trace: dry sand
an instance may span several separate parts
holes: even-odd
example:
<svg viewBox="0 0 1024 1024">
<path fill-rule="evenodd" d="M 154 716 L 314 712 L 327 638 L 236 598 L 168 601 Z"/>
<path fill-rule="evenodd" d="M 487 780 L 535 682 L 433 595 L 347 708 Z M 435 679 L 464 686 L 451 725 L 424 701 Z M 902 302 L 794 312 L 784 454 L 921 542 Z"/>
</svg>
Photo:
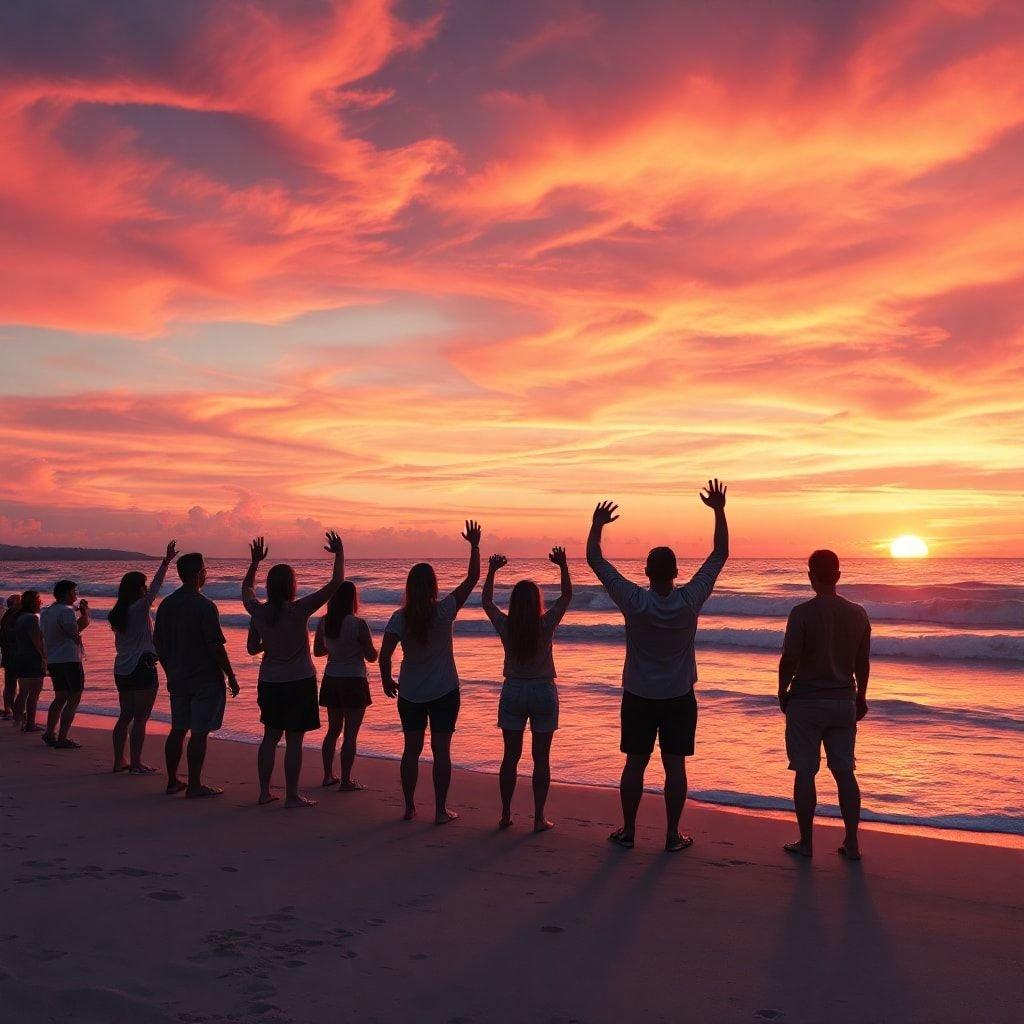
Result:
<svg viewBox="0 0 1024 1024">
<path fill-rule="evenodd" d="M 796 862 L 779 849 L 794 833 L 787 821 L 695 805 L 683 817 L 697 844 L 685 854 L 663 853 L 660 799 L 646 796 L 636 850 L 624 852 L 605 841 L 618 816 L 615 791 L 556 785 L 548 808 L 558 829 L 537 837 L 529 832 L 529 783 L 521 780 L 515 829 L 498 833 L 494 777 L 457 772 L 450 801 L 464 816 L 450 826 L 401 822 L 395 763 L 361 758 L 356 775 L 371 788 L 361 794 L 322 793 L 318 808 L 296 811 L 255 805 L 255 746 L 211 742 L 207 778 L 226 787 L 225 796 L 201 802 L 163 796 L 163 780 L 109 774 L 109 726 L 75 729 L 84 750 L 60 753 L 0 727 L 0 1021 L 150 1024 L 225 1022 L 581 1022 L 1011 1022 L 1024 1016 L 1024 851 L 870 830 L 863 833 L 864 861 L 857 867 L 834 855 L 840 832 L 833 824 L 819 827 L 816 860 Z M 307 752 L 305 771 L 311 793 L 318 780 L 318 757 Z M 430 803 L 429 772 L 421 778 L 423 812 Z M 158 764 L 161 741 L 151 737 L 148 758 Z"/>
</svg>

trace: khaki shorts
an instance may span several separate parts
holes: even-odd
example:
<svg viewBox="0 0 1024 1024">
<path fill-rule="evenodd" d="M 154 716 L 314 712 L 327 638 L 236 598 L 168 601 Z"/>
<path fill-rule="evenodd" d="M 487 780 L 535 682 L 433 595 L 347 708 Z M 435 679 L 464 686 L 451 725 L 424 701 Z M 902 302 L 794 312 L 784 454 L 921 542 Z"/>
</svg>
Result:
<svg viewBox="0 0 1024 1024">
<path fill-rule="evenodd" d="M 787 704 L 785 741 L 790 770 L 816 774 L 820 768 L 821 745 L 824 744 L 829 769 L 834 772 L 851 771 L 855 768 L 855 745 L 857 728 L 856 705 L 853 700 L 829 698 L 791 698 Z"/>
</svg>

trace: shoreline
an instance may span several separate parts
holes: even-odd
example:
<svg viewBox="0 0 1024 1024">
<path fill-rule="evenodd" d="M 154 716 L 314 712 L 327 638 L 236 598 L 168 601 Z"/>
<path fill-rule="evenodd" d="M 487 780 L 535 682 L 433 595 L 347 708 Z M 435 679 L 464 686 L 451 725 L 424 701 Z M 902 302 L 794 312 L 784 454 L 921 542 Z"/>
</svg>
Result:
<svg viewBox="0 0 1024 1024">
<path fill-rule="evenodd" d="M 905 835 L 1014 850 L 1024 850 L 1024 834 L 995 831 L 975 831 L 958 828 L 885 821 L 863 817 L 860 827 L 862 831 Z M 721 811 L 771 820 L 793 822 L 793 810 L 760 807 L 715 801 L 688 794 L 687 803 Z M 76 718 L 76 727 L 107 728 L 105 724 L 118 716 L 114 710 L 85 707 Z M 211 739 L 257 747 L 261 738 L 224 727 L 219 733 L 211 734 Z M 604 792 L 617 792 L 618 786 L 615 782 L 603 783 L 559 780 L 552 777 L 552 785 L 570 786 Z M 150 736 L 166 734 L 169 723 L 154 712 L 148 732 Z M 397 764 L 401 755 L 359 751 L 358 757 Z M 497 780 L 497 773 L 476 767 L 459 765 L 452 761 L 455 770 Z M 825 814 L 819 809 L 817 818 L 824 823 L 841 821 L 837 810 L 832 814 Z M 663 790 L 659 787 L 645 786 L 645 794 L 660 795 Z M 320 742 L 304 743 L 304 751 L 319 750 Z M 428 748 L 424 749 L 423 763 L 429 763 Z M 529 759 L 524 753 L 523 765 L 529 765 Z"/>
</svg>

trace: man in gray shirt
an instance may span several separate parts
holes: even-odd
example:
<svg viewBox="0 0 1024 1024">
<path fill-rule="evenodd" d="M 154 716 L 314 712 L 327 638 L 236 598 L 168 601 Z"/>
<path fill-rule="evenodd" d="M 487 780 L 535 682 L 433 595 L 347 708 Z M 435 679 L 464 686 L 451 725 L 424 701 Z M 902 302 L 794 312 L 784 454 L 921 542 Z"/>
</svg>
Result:
<svg viewBox="0 0 1024 1024">
<path fill-rule="evenodd" d="M 850 860 L 859 860 L 858 830 L 860 814 L 860 790 L 855 774 L 855 747 L 857 724 L 867 713 L 866 695 L 870 666 L 870 623 L 865 609 L 839 596 L 835 589 L 841 575 L 838 556 L 830 550 L 817 550 L 808 558 L 808 575 L 816 597 L 793 608 L 789 617 L 779 669 L 779 704 L 786 717 L 786 745 L 790 768 L 794 773 L 794 802 L 801 840 L 784 845 L 788 853 L 811 858 L 813 851 L 812 833 L 816 802 L 815 778 L 820 766 L 820 750 L 824 743 L 828 766 L 837 783 L 840 807 L 847 832 L 838 852 Z"/>
<path fill-rule="evenodd" d="M 728 528 L 725 515 L 726 489 L 716 478 L 699 497 L 715 514 L 714 550 L 689 582 L 676 588 L 678 572 L 674 551 L 658 546 L 649 552 L 645 571 L 650 585 L 645 589 L 626 579 L 602 556 L 601 529 L 618 518 L 616 504 L 602 501 L 595 510 L 587 546 L 587 561 L 625 618 L 626 642 L 621 713 L 621 750 L 627 757 L 619 785 L 624 824 L 608 838 L 627 849 L 634 847 L 635 821 L 643 791 L 644 776 L 657 737 L 665 773 L 664 792 L 667 818 L 666 851 L 676 852 L 692 846 L 692 837 L 679 833 L 678 827 L 687 792 L 685 757 L 693 754 L 698 709 L 693 689 L 697 674 L 694 646 L 698 617 L 728 557 Z"/>
</svg>

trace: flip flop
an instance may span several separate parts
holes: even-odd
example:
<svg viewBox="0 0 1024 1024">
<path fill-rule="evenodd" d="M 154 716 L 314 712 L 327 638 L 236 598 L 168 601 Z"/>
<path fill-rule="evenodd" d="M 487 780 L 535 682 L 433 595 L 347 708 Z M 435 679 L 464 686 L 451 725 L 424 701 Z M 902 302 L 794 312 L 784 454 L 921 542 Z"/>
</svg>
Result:
<svg viewBox="0 0 1024 1024">
<path fill-rule="evenodd" d="M 354 780 L 350 780 L 347 782 L 340 782 L 338 786 L 338 792 L 352 792 L 363 791 L 365 787 Z"/>
<path fill-rule="evenodd" d="M 635 845 L 635 841 L 633 837 L 626 837 L 624 829 L 620 828 L 611 833 L 608 838 L 612 842 L 624 849 L 632 849 Z"/>
<path fill-rule="evenodd" d="M 678 852 L 687 849 L 692 846 L 694 841 L 692 836 L 677 833 L 666 840 L 665 848 L 666 852 Z"/>
<path fill-rule="evenodd" d="M 223 790 L 215 787 L 203 785 L 199 789 L 193 790 L 189 790 L 186 786 L 186 798 L 190 798 L 194 799 L 212 797 L 218 796 L 223 794 Z"/>
<path fill-rule="evenodd" d="M 802 844 L 798 842 L 788 843 L 783 846 L 784 851 L 790 854 L 808 859 L 812 858 L 812 853 L 801 848 Z"/>
<path fill-rule="evenodd" d="M 79 749 L 83 746 L 74 740 L 68 739 L 53 741 L 50 745 L 55 749 L 60 749 L 64 750 L 71 749 Z"/>
<path fill-rule="evenodd" d="M 134 775 L 145 776 L 158 774 L 160 769 L 150 766 L 138 768 L 128 768 L 129 774 Z"/>
</svg>

